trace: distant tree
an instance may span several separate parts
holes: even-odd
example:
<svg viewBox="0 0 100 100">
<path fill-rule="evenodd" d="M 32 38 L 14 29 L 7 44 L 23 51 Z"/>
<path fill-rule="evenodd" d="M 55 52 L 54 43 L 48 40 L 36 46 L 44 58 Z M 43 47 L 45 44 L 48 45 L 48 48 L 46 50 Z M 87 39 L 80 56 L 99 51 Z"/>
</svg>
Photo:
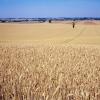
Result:
<svg viewBox="0 0 100 100">
<path fill-rule="evenodd" d="M 0 22 L 4 23 L 7 21 L 3 20 Z"/>
<path fill-rule="evenodd" d="M 53 20 L 49 19 L 49 23 L 53 22 L 51 21 Z"/>
</svg>

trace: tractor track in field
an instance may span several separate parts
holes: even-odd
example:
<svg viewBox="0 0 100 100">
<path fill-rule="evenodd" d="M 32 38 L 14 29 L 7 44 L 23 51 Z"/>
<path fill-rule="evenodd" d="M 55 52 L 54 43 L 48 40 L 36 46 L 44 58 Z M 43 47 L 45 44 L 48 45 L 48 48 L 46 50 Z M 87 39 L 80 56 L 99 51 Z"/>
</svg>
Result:
<svg viewBox="0 0 100 100">
<path fill-rule="evenodd" d="M 98 35 L 100 38 L 100 31 L 95 29 L 95 31 Z"/>
<path fill-rule="evenodd" d="M 83 27 L 85 28 L 81 29 L 79 33 L 68 41 L 69 40 L 65 40 L 64 43 L 68 43 L 67 44 L 75 40 L 81 36 L 86 29 L 86 27 Z"/>
</svg>

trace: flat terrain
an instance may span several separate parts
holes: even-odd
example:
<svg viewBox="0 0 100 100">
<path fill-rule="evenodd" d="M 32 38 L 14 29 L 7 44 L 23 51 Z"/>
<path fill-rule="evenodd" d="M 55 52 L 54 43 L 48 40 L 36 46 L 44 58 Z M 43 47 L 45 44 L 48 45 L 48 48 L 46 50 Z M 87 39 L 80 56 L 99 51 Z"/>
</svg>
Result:
<svg viewBox="0 0 100 100">
<path fill-rule="evenodd" d="M 72 24 L 70 22 L 58 23 L 54 23 L 48 24 L 50 23 L 24 24 L 9 23 L 7 24 L 0 24 L 0 100 L 100 100 L 100 23 L 98 22 L 94 22 L 87 21 L 83 22 L 78 22 L 76 25 L 75 29 L 72 28 Z"/>
<path fill-rule="evenodd" d="M 67 23 L 50 23 L 52 24 L 46 23 L 40 23 L 34 24 L 36 23 L 30 24 L 15 24 L 17 23 L 0 24 L 0 39 L 1 41 L 6 40 L 6 41 L 8 40 L 13 41 L 11 40 L 18 41 L 30 41 L 34 43 L 34 42 L 55 43 L 68 44 L 66 43 L 73 44 L 100 44 L 100 23 L 98 23 L 94 21 L 95 22 L 80 22 L 76 23 L 76 26 L 74 30 L 72 27 L 71 21 L 70 23 L 65 22 Z"/>
</svg>

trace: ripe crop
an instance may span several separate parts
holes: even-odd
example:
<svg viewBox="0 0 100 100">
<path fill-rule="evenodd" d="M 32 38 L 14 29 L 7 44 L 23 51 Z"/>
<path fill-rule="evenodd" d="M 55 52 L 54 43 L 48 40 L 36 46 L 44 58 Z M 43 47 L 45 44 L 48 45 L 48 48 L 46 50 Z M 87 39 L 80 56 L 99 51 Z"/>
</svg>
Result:
<svg viewBox="0 0 100 100">
<path fill-rule="evenodd" d="M 0 45 L 0 100 L 100 100 L 100 47 L 84 46 L 76 46 L 72 45 L 68 46 L 64 45 L 43 45 L 19 46 L 21 45 L 13 46 L 9 45 L 9 46 Z"/>
</svg>

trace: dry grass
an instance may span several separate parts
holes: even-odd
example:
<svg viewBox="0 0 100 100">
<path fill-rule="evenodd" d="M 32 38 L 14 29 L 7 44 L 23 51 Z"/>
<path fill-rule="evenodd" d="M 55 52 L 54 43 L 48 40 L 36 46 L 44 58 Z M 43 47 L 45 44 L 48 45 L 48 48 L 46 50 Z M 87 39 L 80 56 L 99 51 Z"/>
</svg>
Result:
<svg viewBox="0 0 100 100">
<path fill-rule="evenodd" d="M 49 46 L 40 45 L 34 46 L 6 46 L 0 45 L 0 97 L 4 98 L 0 100 L 100 100 L 100 47 L 94 47 L 88 46 L 90 47 L 79 46 L 75 47 L 75 46 L 47 45 Z"/>
</svg>

